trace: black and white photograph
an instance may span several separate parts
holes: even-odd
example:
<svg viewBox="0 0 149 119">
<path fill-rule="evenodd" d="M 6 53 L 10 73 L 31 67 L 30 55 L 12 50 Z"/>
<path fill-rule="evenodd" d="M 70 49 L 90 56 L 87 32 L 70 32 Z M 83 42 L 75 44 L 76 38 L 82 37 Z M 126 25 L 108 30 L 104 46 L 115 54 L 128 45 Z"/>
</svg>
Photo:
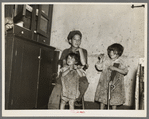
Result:
<svg viewBox="0 0 149 119">
<path fill-rule="evenodd" d="M 59 117 L 63 116 L 76 117 L 101 117 L 147 117 L 147 10 L 148 4 L 139 2 L 137 3 L 121 3 L 87 2 L 81 3 L 73 2 L 44 2 L 3 2 L 2 5 L 2 116 L 5 117 L 38 117 L 42 116 L 49 117 Z"/>
</svg>

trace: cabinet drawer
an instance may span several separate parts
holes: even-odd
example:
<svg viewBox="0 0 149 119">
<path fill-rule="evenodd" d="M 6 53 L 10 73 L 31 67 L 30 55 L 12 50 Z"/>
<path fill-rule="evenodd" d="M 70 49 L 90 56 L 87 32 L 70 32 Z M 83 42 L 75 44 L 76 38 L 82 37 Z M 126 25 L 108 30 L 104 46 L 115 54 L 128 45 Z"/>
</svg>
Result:
<svg viewBox="0 0 149 119">
<path fill-rule="evenodd" d="M 49 39 L 41 36 L 38 36 L 37 41 L 37 42 L 47 45 L 49 45 Z"/>
<path fill-rule="evenodd" d="M 14 28 L 14 34 L 17 36 L 24 37 L 22 38 L 32 39 L 32 33 L 29 29 L 23 28 L 19 26 L 15 25 Z"/>
</svg>

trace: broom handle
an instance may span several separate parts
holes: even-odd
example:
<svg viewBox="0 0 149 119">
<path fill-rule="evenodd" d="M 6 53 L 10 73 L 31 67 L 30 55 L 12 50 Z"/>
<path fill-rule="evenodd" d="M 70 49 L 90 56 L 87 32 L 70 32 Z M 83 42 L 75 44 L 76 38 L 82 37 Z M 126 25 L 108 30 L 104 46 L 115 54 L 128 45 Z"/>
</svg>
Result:
<svg viewBox="0 0 149 119">
<path fill-rule="evenodd" d="M 107 101 L 108 105 L 107 103 L 108 109 L 109 111 L 110 107 L 110 91 L 111 93 L 110 88 L 110 83 L 108 83 L 108 94 L 107 98 L 108 98 L 107 100 L 108 102 Z"/>
<path fill-rule="evenodd" d="M 113 81 L 115 76 L 116 76 L 116 71 L 112 71 L 111 74 L 111 78 L 108 84 L 108 92 L 107 101 L 108 111 L 110 108 L 110 102 L 111 96 L 110 98 L 111 92 L 111 88 L 110 81 Z M 114 65 L 113 66 L 118 68 L 119 67 L 119 63 L 114 63 Z"/>
</svg>

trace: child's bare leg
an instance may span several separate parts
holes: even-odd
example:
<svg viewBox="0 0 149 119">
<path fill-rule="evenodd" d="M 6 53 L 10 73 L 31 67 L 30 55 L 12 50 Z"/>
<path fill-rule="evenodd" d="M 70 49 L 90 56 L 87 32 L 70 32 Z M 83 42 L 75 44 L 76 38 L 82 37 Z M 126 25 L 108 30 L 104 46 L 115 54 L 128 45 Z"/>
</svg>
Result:
<svg viewBox="0 0 149 119">
<path fill-rule="evenodd" d="M 101 103 L 100 104 L 100 109 L 104 110 L 103 109 L 105 108 L 105 104 Z"/>
<path fill-rule="evenodd" d="M 70 100 L 69 103 L 69 109 L 72 110 L 74 109 L 74 104 L 75 100 Z"/>
<path fill-rule="evenodd" d="M 116 110 L 117 106 L 116 107 L 115 105 L 111 107 L 113 108 L 111 109 Z"/>
<path fill-rule="evenodd" d="M 65 109 L 66 101 L 62 100 L 61 101 L 60 108 L 61 110 Z"/>
</svg>

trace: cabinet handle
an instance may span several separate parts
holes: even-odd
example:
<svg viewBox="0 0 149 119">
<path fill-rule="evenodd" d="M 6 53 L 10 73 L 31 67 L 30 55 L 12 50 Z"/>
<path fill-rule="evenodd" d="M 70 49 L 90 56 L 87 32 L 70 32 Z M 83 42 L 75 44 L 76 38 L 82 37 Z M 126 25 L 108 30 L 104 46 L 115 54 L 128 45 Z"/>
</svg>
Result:
<svg viewBox="0 0 149 119">
<path fill-rule="evenodd" d="M 43 40 L 44 43 L 47 41 Z"/>
<path fill-rule="evenodd" d="M 37 33 L 37 31 L 34 31 L 34 33 Z"/>
<path fill-rule="evenodd" d="M 21 31 L 21 34 L 24 34 L 24 31 Z"/>
<path fill-rule="evenodd" d="M 41 59 L 41 56 L 38 56 L 38 59 Z"/>
</svg>

